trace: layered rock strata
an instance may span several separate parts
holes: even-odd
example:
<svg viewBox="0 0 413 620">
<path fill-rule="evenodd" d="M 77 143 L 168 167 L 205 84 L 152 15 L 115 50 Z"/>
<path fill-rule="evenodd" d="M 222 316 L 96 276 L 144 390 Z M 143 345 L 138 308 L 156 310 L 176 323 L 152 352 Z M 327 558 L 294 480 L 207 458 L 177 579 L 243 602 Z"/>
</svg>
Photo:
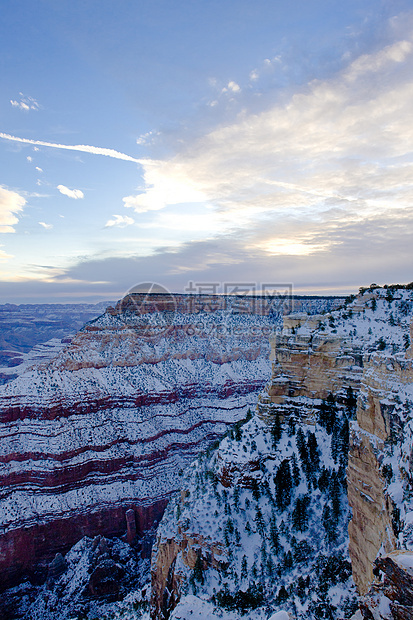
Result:
<svg viewBox="0 0 413 620">
<path fill-rule="evenodd" d="M 398 548 L 405 549 L 407 554 L 413 547 L 413 505 L 410 499 L 413 480 L 412 463 L 413 427 L 411 411 L 413 400 L 412 347 L 408 345 L 413 303 L 411 291 L 372 290 L 360 295 L 343 310 L 310 317 L 301 313 L 284 317 L 283 333 L 274 335 L 272 348 L 273 370 L 272 378 L 258 400 L 257 412 L 263 423 L 272 427 L 277 416 L 285 423 L 315 425 L 321 407 L 332 397 L 335 402 L 355 411 L 357 398 L 356 420 L 352 424 L 348 479 L 348 498 L 353 511 L 347 542 L 353 566 L 353 577 L 360 593 L 367 596 L 361 601 L 361 617 L 368 619 L 410 618 L 411 610 L 401 594 L 402 584 L 409 581 L 405 566 L 401 563 L 397 569 L 383 557 Z M 169 617 L 170 611 L 184 590 L 181 576 L 199 570 L 185 552 L 189 537 L 197 542 L 198 555 L 206 569 L 211 555 L 207 548 L 212 544 L 198 537 L 205 525 L 189 530 L 186 526 L 175 532 L 170 515 L 161 529 L 152 562 L 153 595 L 152 618 Z M 251 459 L 245 472 L 236 466 L 240 456 L 234 454 L 233 460 L 223 467 L 220 484 L 231 489 L 234 475 L 241 488 L 248 488 L 262 466 L 264 455 L 258 456 L 254 473 Z M 380 586 L 375 576 L 380 570 L 388 576 L 387 593 L 393 588 L 392 597 L 375 604 L 371 592 Z M 167 590 L 170 594 L 167 602 L 163 597 Z"/>
<path fill-rule="evenodd" d="M 86 325 L 52 361 L 35 365 L 0 389 L 0 575 L 3 586 L 14 582 L 40 562 L 46 566 L 58 552 L 63 552 L 84 535 L 112 535 L 126 532 L 125 510 L 135 510 L 137 537 L 160 519 L 167 499 L 180 485 L 182 471 L 201 449 L 225 431 L 227 427 L 246 414 L 269 375 L 268 340 L 283 311 L 283 307 L 246 305 L 232 299 L 222 308 L 195 296 L 188 309 L 188 296 L 142 298 L 138 296 L 128 296 L 96 320 Z M 324 299 L 302 302 L 315 308 L 336 303 Z M 134 526 L 128 524 L 128 537 Z"/>
</svg>

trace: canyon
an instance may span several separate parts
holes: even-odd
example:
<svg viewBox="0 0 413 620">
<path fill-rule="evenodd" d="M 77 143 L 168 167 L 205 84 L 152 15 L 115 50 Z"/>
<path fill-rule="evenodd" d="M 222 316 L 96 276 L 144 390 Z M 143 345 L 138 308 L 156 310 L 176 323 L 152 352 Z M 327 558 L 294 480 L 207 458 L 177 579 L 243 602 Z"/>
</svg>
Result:
<svg viewBox="0 0 413 620">
<path fill-rule="evenodd" d="M 270 373 L 268 338 L 285 313 L 291 310 L 290 299 L 272 300 L 195 296 L 135 295 L 127 296 L 64 342 L 52 359 L 38 360 L 25 366 L 18 376 L 0 388 L 0 574 L 3 587 L 17 583 L 24 576 L 34 577 L 46 569 L 56 553 L 64 553 L 84 536 L 123 535 L 127 527 L 125 513 L 133 509 L 132 525 L 138 538 L 160 520 L 169 497 L 180 487 L 182 472 L 198 453 L 253 407 L 260 392 Z M 297 308 L 312 311 L 337 305 L 340 300 L 321 299 L 296 300 Z"/>
<path fill-rule="evenodd" d="M 316 316 L 297 314 L 284 317 L 283 330 L 272 338 L 273 376 L 259 397 L 255 417 L 222 441 L 212 456 L 200 458 L 186 476 L 179 496 L 170 502 L 159 527 L 152 560 L 152 619 L 189 617 L 197 607 L 194 598 L 215 603 L 208 610 L 210 617 L 219 617 L 223 606 L 230 613 L 248 599 L 252 618 L 268 618 L 268 609 L 288 611 L 294 618 L 347 617 L 370 620 L 411 618 L 413 613 L 411 587 L 413 575 L 412 504 L 412 419 L 411 410 L 413 390 L 411 331 L 413 302 L 411 291 L 378 289 L 364 291 L 342 309 Z M 291 486 L 288 512 L 277 497 L 277 477 L 287 461 L 296 471 L 296 482 Z M 306 469 L 302 439 L 297 440 L 297 433 L 307 437 L 307 450 L 316 445 L 316 472 Z M 346 494 L 341 496 L 330 483 L 341 472 Z M 212 521 L 201 517 L 214 511 L 226 517 Z M 346 441 L 338 429 L 345 429 L 347 417 L 351 425 Z M 301 525 L 296 512 L 302 515 L 307 504 L 307 523 Z M 326 575 L 320 567 L 334 566 L 326 585 Z M 307 554 L 304 565 L 299 550 L 305 543 Z M 336 510 L 335 531 L 329 519 Z M 261 584 L 261 593 L 253 590 L 253 583 Z M 339 457 L 344 440 L 345 457 Z M 260 607 L 265 600 L 267 613 Z"/>
<path fill-rule="evenodd" d="M 267 620 L 271 615 L 301 619 L 405 620 L 413 615 L 413 503 L 412 496 L 413 396 L 412 287 L 371 288 L 345 300 L 298 300 L 294 306 L 256 304 L 256 300 L 152 297 L 128 296 L 82 329 L 52 359 L 27 369 L 0 390 L 2 486 L 0 555 L 3 584 L 10 586 L 26 574 L 34 582 L 48 566 L 63 567 L 63 576 L 43 590 L 33 604 L 39 612 L 17 616 L 33 619 L 84 617 L 66 614 L 72 578 L 84 563 L 79 550 L 101 545 L 104 536 L 124 538 L 113 549 L 129 542 L 141 559 L 133 570 L 142 572 L 139 581 L 129 576 L 131 592 L 128 607 L 111 608 L 108 618 L 126 617 L 147 620 L 177 620 L 192 617 Z M 123 568 L 119 552 L 101 556 Z M 105 586 L 82 579 L 84 592 Z M 58 603 L 59 614 L 47 603 L 51 596 Z"/>
</svg>

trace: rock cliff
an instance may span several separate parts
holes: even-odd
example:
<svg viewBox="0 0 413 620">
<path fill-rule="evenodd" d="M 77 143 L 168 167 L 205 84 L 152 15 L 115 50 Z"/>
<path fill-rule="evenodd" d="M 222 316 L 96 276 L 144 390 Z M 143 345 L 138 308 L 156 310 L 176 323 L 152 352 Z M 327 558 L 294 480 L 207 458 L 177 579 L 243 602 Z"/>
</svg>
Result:
<svg viewBox="0 0 413 620">
<path fill-rule="evenodd" d="M 359 616 L 369 620 L 413 617 L 410 600 L 404 592 L 411 579 L 406 563 L 413 541 L 413 513 L 410 499 L 412 484 L 412 426 L 410 410 L 413 402 L 412 362 L 409 335 L 413 305 L 412 290 L 392 289 L 373 289 L 363 292 L 341 310 L 310 317 L 301 313 L 285 317 L 283 331 L 272 338 L 273 376 L 258 399 L 257 416 L 240 430 L 237 426 L 212 455 L 198 461 L 183 483 L 185 492 L 171 502 L 160 526 L 152 561 L 152 619 L 174 617 L 174 607 L 180 599 L 179 610 L 194 604 L 191 596 L 216 605 L 210 617 L 219 617 L 219 608 L 240 609 L 243 603 L 258 607 L 266 599 L 268 609 L 287 609 L 297 618 L 349 617 L 354 611 L 354 599 L 344 568 L 334 564 L 350 553 L 353 579 L 361 595 Z M 287 464 L 296 474 L 286 507 L 277 495 L 277 485 L 286 475 Z M 342 476 L 349 493 L 339 499 L 333 482 Z M 396 549 L 405 550 L 405 563 L 390 558 Z M 305 464 L 305 452 L 310 453 L 310 443 L 314 450 L 313 466 Z M 300 544 L 308 544 L 305 563 L 300 562 Z M 346 423 L 349 416 L 351 429 L 350 449 Z M 306 591 L 306 577 L 312 581 L 312 591 Z M 348 532 L 349 500 L 353 515 Z M 343 580 L 338 590 L 337 577 L 342 570 Z M 215 515 L 225 514 L 216 524 Z M 335 596 L 327 594 L 334 585 Z M 307 433 L 306 448 L 301 438 Z M 322 559 L 313 550 L 321 551 Z"/>
</svg>

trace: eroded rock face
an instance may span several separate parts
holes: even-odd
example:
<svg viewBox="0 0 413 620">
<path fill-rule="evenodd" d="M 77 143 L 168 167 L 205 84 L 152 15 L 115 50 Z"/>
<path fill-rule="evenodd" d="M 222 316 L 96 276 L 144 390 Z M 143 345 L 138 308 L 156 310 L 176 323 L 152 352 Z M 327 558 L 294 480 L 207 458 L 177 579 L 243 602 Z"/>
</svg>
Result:
<svg viewBox="0 0 413 620">
<path fill-rule="evenodd" d="M 283 332 L 273 337 L 273 375 L 266 388 L 259 397 L 257 411 L 262 421 L 273 427 L 276 414 L 285 425 L 289 420 L 313 424 L 323 399 L 332 394 L 337 402 L 349 406 L 349 393 L 357 397 L 357 419 L 352 423 L 350 453 L 348 469 L 348 499 L 353 511 L 348 542 L 355 582 L 360 594 L 366 594 L 375 582 L 375 558 L 386 555 L 398 548 L 413 549 L 413 506 L 410 499 L 413 482 L 413 425 L 412 421 L 413 383 L 411 348 L 407 345 L 412 313 L 412 296 L 410 290 L 389 294 L 384 291 L 376 291 L 365 295 L 359 295 L 349 307 L 340 312 L 309 317 L 301 313 L 285 317 Z M 163 612 L 165 619 L 180 595 L 180 561 L 188 574 L 189 561 L 182 562 L 186 534 L 169 536 L 164 531 L 158 542 L 152 565 L 153 575 L 153 619 Z M 237 456 L 233 460 L 222 465 L 219 481 L 226 488 L 231 489 L 235 478 L 247 487 L 259 469 L 261 461 L 237 464 Z M 406 601 L 397 594 L 388 603 L 388 615 L 376 615 L 380 612 L 362 598 L 361 611 L 368 619 L 413 617 Z M 198 552 L 204 563 L 208 556 L 206 541 L 199 541 Z M 174 594 L 168 605 L 164 606 L 163 594 L 167 589 Z M 403 566 L 399 571 L 392 569 L 396 580 L 402 583 Z"/>
<path fill-rule="evenodd" d="M 360 608 L 363 619 L 368 620 L 410 620 L 413 616 L 413 553 L 406 551 L 395 551 L 377 559 L 374 564 L 374 571 L 377 578 L 371 588 L 360 600 Z"/>
<path fill-rule="evenodd" d="M 387 553 L 398 547 L 397 538 L 399 533 L 395 521 L 396 498 L 392 498 L 388 490 L 390 480 L 386 480 L 385 460 L 395 462 L 391 457 L 393 443 L 403 444 L 402 429 L 404 416 L 400 406 L 400 397 L 410 391 L 413 380 L 413 367 L 410 360 L 373 353 L 364 357 L 364 369 L 357 409 L 357 421 L 353 426 L 348 469 L 348 497 L 353 510 L 353 518 L 349 526 L 350 540 L 350 552 L 352 560 L 354 578 L 361 594 L 365 594 L 373 581 L 373 564 L 379 552 Z M 400 478 L 400 472 L 394 472 Z"/>
</svg>

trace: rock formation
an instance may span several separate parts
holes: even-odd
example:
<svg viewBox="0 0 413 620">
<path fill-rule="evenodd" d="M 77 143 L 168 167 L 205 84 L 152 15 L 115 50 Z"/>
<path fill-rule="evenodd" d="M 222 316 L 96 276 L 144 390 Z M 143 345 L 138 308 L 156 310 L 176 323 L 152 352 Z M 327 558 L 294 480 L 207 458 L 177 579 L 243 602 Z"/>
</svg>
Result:
<svg viewBox="0 0 413 620">
<path fill-rule="evenodd" d="M 144 298 L 130 295 L 88 324 L 51 361 L 33 365 L 15 379 L 0 388 L 0 575 L 3 586 L 16 582 L 24 574 L 31 575 L 39 563 L 43 563 L 45 574 L 56 553 L 63 553 L 85 535 L 121 535 L 128 529 L 128 540 L 134 539 L 133 522 L 125 520 L 125 512 L 133 508 L 137 538 L 160 519 L 168 498 L 180 485 L 182 471 L 198 452 L 246 414 L 269 376 L 268 341 L 284 310 L 283 305 L 259 304 L 254 300 L 184 296 Z M 316 310 L 337 304 L 339 300 L 314 299 L 300 301 L 296 307 Z"/>
<path fill-rule="evenodd" d="M 273 494 L 271 476 L 267 481 L 268 459 L 279 462 L 278 449 L 272 453 L 264 439 L 266 432 L 278 433 L 276 422 L 292 437 L 293 427 L 313 428 L 318 441 L 323 443 L 322 455 L 328 463 L 328 449 L 333 455 L 340 441 L 328 419 L 334 405 L 357 417 L 352 423 L 348 470 L 348 497 L 353 513 L 346 544 L 351 557 L 353 578 L 361 595 L 359 617 L 370 620 L 411 618 L 410 585 L 413 573 L 408 558 L 413 545 L 412 466 L 413 424 L 411 410 L 413 400 L 412 349 L 408 338 L 413 308 L 412 290 L 379 290 L 365 291 L 342 310 L 311 317 L 301 313 L 284 317 L 283 332 L 274 336 L 272 344 L 273 376 L 258 400 L 257 414 L 264 425 L 260 430 L 251 422 L 245 426 L 242 442 L 246 455 L 236 447 L 236 440 L 225 440 L 206 464 L 199 462 L 184 484 L 189 496 L 184 493 L 170 505 L 162 521 L 152 561 L 152 619 L 169 618 L 179 598 L 181 610 L 194 585 L 198 597 L 208 602 L 225 579 L 228 587 L 215 601 L 224 606 L 235 600 L 237 588 L 245 591 L 246 583 L 240 571 L 245 523 L 236 525 L 238 495 L 250 491 L 248 507 L 254 500 L 255 489 Z M 225 514 L 230 516 L 241 535 L 241 549 L 229 531 L 218 527 L 204 516 L 213 511 L 211 485 L 226 497 Z M 275 606 L 283 599 L 288 609 L 299 609 L 295 590 L 287 588 L 272 601 Z M 317 609 L 310 604 L 301 619 L 327 617 L 319 614 L 335 612 Z M 267 559 L 271 520 L 265 526 L 266 536 L 262 538 Z M 317 578 L 310 562 L 299 570 L 303 578 L 310 569 L 312 581 Z M 331 438 L 328 444 L 318 427 L 324 425 Z M 219 563 L 211 549 L 224 550 Z M 276 581 L 289 580 L 282 568 Z M 254 451 L 250 445 L 259 439 L 261 447 Z M 344 514 L 339 527 L 347 528 Z M 257 582 L 265 585 L 265 577 L 261 576 Z M 265 600 L 272 600 L 269 589 Z M 309 593 L 307 603 L 315 599 Z"/>
</svg>

